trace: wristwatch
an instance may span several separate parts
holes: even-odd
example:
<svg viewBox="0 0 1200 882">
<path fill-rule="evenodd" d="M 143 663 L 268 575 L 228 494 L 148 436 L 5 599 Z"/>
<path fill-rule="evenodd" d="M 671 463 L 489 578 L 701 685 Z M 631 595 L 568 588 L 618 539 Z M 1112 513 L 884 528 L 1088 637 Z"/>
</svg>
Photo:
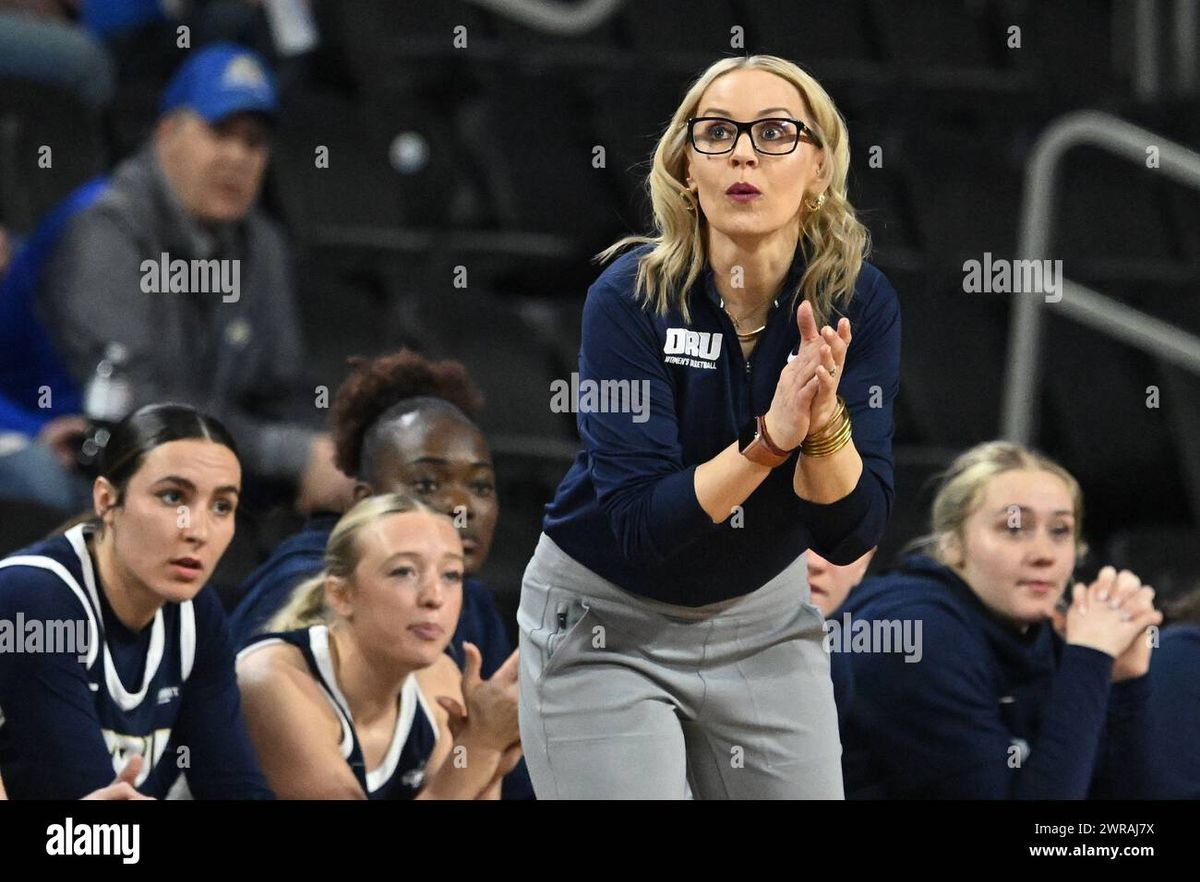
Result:
<svg viewBox="0 0 1200 882">
<path fill-rule="evenodd" d="M 767 433 L 764 415 L 759 415 L 745 425 L 741 431 L 739 438 L 739 452 L 750 461 L 774 469 L 789 459 L 793 451 L 784 450 L 775 445 Z"/>
</svg>

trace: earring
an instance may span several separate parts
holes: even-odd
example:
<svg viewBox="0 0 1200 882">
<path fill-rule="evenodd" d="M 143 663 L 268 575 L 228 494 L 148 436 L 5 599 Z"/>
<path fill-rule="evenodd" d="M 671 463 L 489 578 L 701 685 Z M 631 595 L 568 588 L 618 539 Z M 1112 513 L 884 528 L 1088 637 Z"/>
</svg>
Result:
<svg viewBox="0 0 1200 882">
<path fill-rule="evenodd" d="M 685 193 L 689 194 L 685 198 L 685 206 L 687 211 L 692 212 L 696 211 L 698 200 L 698 190 L 689 186 Z M 689 179 L 689 184 L 693 183 Z"/>
<path fill-rule="evenodd" d="M 823 191 L 814 202 L 807 202 L 806 204 L 809 209 L 814 212 L 820 210 L 825 203 L 828 195 Z"/>
</svg>

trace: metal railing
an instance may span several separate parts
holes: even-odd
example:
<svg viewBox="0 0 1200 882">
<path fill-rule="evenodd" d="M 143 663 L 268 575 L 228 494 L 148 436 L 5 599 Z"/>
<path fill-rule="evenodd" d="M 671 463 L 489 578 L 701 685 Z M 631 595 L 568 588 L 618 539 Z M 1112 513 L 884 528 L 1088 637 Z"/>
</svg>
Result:
<svg viewBox="0 0 1200 882">
<path fill-rule="evenodd" d="M 1039 371 L 1044 308 L 1051 308 L 1080 323 L 1200 376 L 1200 338 L 1089 288 L 1063 280 L 1062 296 L 1055 302 L 1026 296 L 1014 303 L 1010 328 L 1010 340 L 1003 389 L 1002 436 L 1026 445 L 1034 442 L 1040 398 Z M 1176 180 L 1200 191 L 1200 154 L 1140 127 L 1101 112 L 1083 111 L 1066 115 L 1047 128 L 1034 147 L 1025 180 L 1019 251 L 1023 259 L 1047 259 L 1054 223 L 1055 195 L 1064 154 L 1076 147 L 1092 145 L 1138 164 L 1145 164 L 1149 147 L 1157 148 L 1158 170 Z"/>
</svg>

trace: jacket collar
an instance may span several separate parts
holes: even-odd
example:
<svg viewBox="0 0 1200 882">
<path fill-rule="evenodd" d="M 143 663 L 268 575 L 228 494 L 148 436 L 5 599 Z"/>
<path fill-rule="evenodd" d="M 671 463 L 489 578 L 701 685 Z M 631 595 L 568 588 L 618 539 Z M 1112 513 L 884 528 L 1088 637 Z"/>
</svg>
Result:
<svg viewBox="0 0 1200 882">
<path fill-rule="evenodd" d="M 795 291 L 807 265 L 799 245 L 795 252 L 790 266 L 775 300 L 776 308 Z M 700 279 L 701 289 L 710 303 L 719 308 L 721 301 L 721 296 L 715 284 L 715 272 L 710 263 L 706 259 L 705 268 Z"/>
<path fill-rule="evenodd" d="M 992 611 L 954 570 L 927 556 L 913 554 L 902 562 L 901 571 L 909 575 L 922 576 L 941 582 L 956 599 L 959 605 L 969 611 L 982 625 L 994 650 L 1011 669 L 1041 669 L 1049 664 L 1049 652 L 1057 637 L 1051 623 L 1046 621 L 1035 623 L 1022 631 L 1012 622 L 1003 618 Z"/>
</svg>

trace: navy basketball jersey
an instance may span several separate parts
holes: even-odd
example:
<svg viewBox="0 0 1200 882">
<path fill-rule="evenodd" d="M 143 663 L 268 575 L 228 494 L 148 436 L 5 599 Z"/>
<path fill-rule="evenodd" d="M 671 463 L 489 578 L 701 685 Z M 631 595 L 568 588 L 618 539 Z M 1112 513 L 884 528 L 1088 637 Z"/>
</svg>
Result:
<svg viewBox="0 0 1200 882">
<path fill-rule="evenodd" d="M 329 647 L 330 636 L 326 625 L 317 625 L 304 629 L 266 634 L 256 638 L 238 654 L 238 658 L 271 643 L 287 643 L 300 649 L 312 675 L 322 687 L 341 724 L 342 733 L 340 750 L 370 800 L 410 799 L 416 796 L 424 782 L 425 764 L 435 745 L 438 734 L 438 724 L 430 705 L 419 687 L 415 674 L 409 673 L 401 689 L 397 722 L 389 748 L 382 763 L 375 769 L 367 770 L 348 704 L 337 682 Z"/>
<path fill-rule="evenodd" d="M 179 774 L 174 755 L 162 763 L 181 707 L 183 688 L 191 674 L 196 654 L 196 621 L 192 602 L 163 604 L 150 625 L 135 635 L 120 623 L 99 588 L 85 537 L 86 525 L 82 525 L 0 561 L 0 590 L 19 593 L 31 591 L 61 592 L 61 596 L 50 599 L 58 610 L 79 624 L 78 633 L 87 635 L 82 645 L 66 650 L 77 654 L 78 663 L 84 667 L 96 717 L 115 772 L 122 770 L 133 753 L 144 756 L 144 764 L 135 785 L 151 795 L 165 795 L 165 789 Z M 0 757 L 12 746 L 5 730 L 11 727 L 2 715 L 36 714 L 36 707 L 0 707 Z M 9 568 L 29 568 L 53 575 L 54 579 L 20 577 Z M 37 757 L 22 757 L 23 763 L 36 764 Z M 25 701 L 37 701 L 37 694 L 25 697 Z"/>
</svg>

